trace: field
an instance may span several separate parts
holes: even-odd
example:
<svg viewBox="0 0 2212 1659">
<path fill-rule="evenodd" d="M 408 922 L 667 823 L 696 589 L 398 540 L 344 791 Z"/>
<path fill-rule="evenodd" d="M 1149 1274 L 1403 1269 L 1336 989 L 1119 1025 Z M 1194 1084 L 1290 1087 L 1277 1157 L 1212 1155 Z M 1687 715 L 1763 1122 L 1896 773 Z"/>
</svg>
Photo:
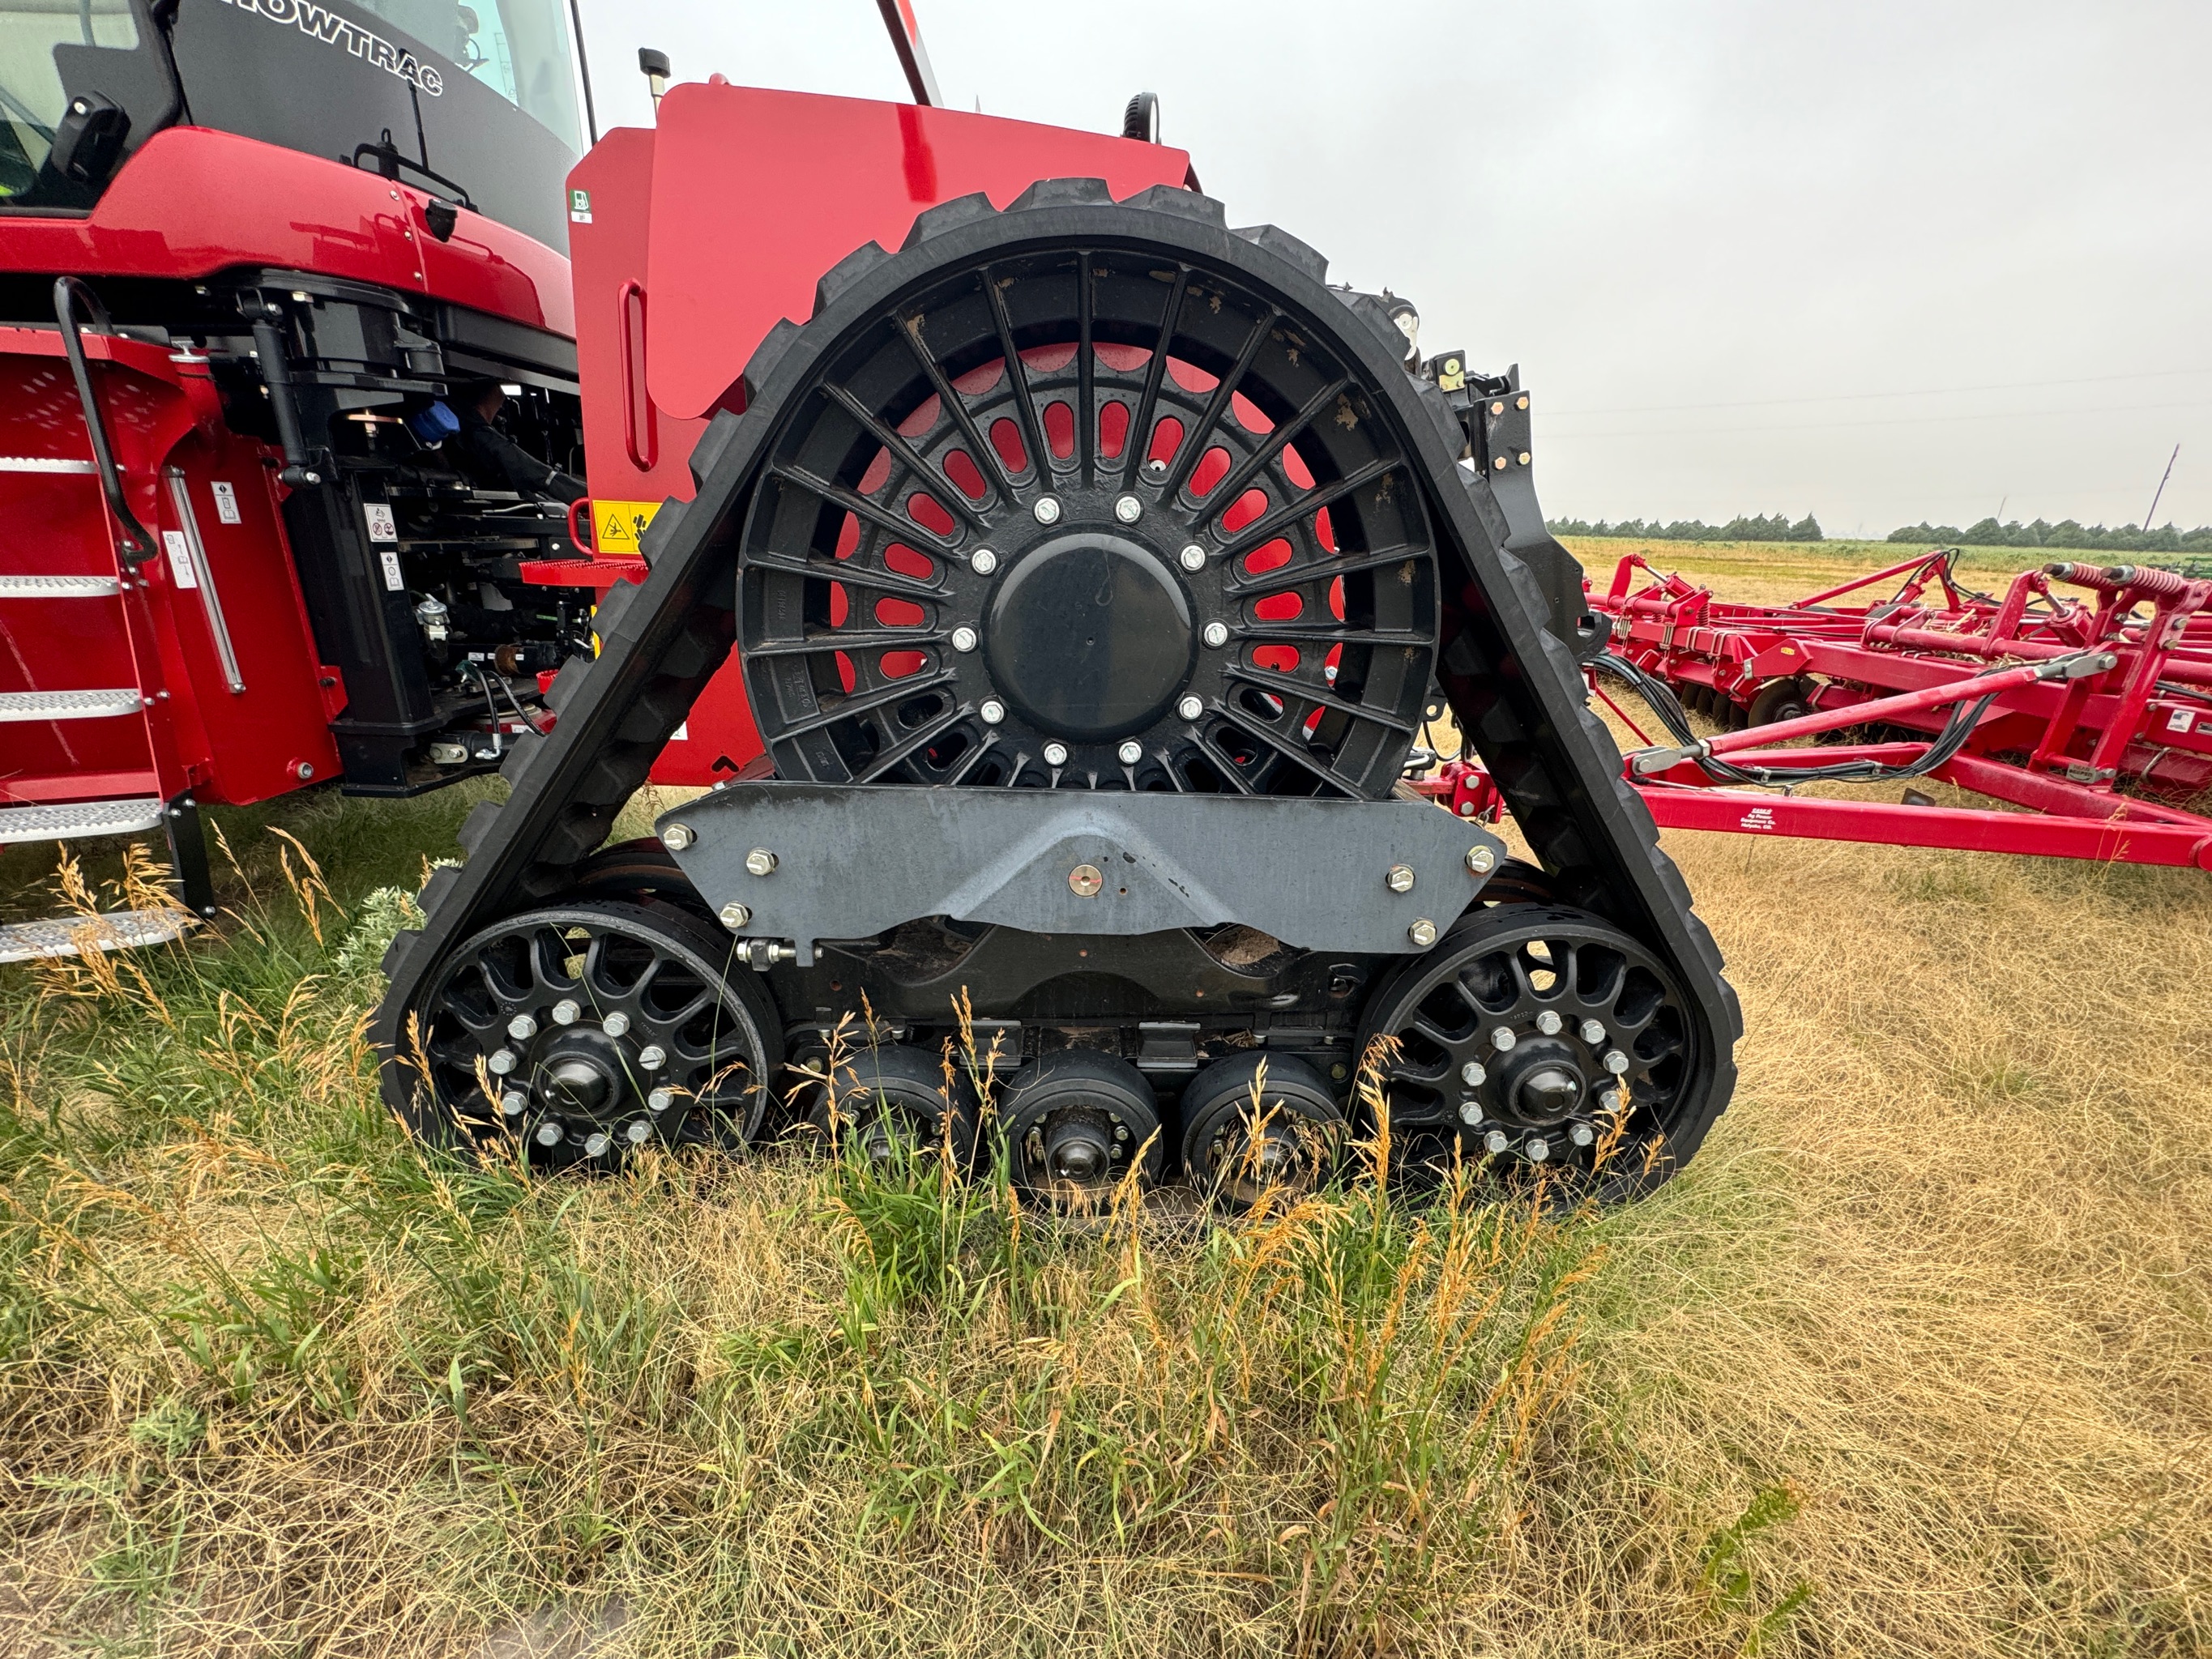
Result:
<svg viewBox="0 0 2212 1659">
<path fill-rule="evenodd" d="M 398 806 L 316 798 L 226 814 L 222 937 L 134 959 L 0 975 L 0 1655 L 2196 1655 L 2212 1648 L 2212 887 L 2201 874 L 1670 835 L 1746 1005 L 1742 1087 L 1694 1166 L 1652 1200 L 1618 1214 L 1540 1213 L 1468 1191 L 1417 1206 L 1358 1186 L 1237 1226 L 1060 1228 L 924 1164 L 894 1181 L 782 1152 L 583 1183 L 425 1162 L 375 1103 L 359 1034 L 383 934 L 470 803 L 440 797 Z M 1653 561 L 1761 598 L 1891 562 L 1903 549 L 1655 545 Z M 0 898 L 44 903 L 51 848 L 0 854 Z M 1601 582 L 1619 547 L 1579 544 Z M 1970 562 L 1996 575 L 2038 555 Z"/>
</svg>

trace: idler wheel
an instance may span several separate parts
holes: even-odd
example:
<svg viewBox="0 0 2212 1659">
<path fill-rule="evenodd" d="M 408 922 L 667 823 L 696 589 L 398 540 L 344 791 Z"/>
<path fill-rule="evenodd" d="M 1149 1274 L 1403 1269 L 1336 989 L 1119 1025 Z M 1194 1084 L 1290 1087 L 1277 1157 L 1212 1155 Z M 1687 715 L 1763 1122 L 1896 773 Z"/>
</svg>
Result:
<svg viewBox="0 0 2212 1659">
<path fill-rule="evenodd" d="M 1010 1176 L 1018 1188 L 1073 1214 L 1103 1212 L 1133 1168 L 1141 1186 L 1158 1182 L 1164 1164 L 1152 1087 L 1135 1066 L 1117 1056 L 1083 1050 L 1062 1050 L 1036 1060 L 1016 1077 L 1001 1107 Z"/>
<path fill-rule="evenodd" d="M 1192 1182 L 1232 1211 L 1248 1210 L 1269 1192 L 1294 1196 L 1319 1186 L 1334 1167 L 1341 1142 L 1345 1120 L 1334 1096 L 1316 1070 L 1296 1057 L 1255 1051 L 1216 1061 L 1196 1076 L 1183 1095 L 1183 1157 Z"/>
<path fill-rule="evenodd" d="M 860 1048 L 837 1059 L 831 1070 L 836 1091 L 815 1083 L 805 1121 L 815 1133 L 860 1154 L 882 1170 L 948 1146 L 955 1165 L 963 1170 L 970 1165 L 975 1148 L 977 1114 L 974 1092 L 962 1068 L 956 1065 L 949 1079 L 940 1059 L 916 1048 L 895 1043 Z"/>
</svg>

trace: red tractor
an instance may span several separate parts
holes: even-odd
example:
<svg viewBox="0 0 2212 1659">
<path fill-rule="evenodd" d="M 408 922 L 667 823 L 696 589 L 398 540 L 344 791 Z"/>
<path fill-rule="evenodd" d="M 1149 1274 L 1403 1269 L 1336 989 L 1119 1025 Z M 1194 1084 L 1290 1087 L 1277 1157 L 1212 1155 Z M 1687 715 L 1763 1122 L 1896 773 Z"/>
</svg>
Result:
<svg viewBox="0 0 2212 1659">
<path fill-rule="evenodd" d="M 22 153 L 0 259 L 11 272 L 4 479 L 20 532 L 0 553 L 10 836 L 169 828 L 188 903 L 206 906 L 191 810 L 330 781 L 353 793 L 405 793 L 498 767 L 509 787 L 464 825 L 467 860 L 424 890 L 425 927 L 395 941 L 374 1031 L 390 1103 L 424 1138 L 466 1148 L 509 1138 L 546 1166 L 611 1167 L 638 1146 L 750 1143 L 798 1111 L 889 1155 L 914 1139 L 1001 1147 L 1011 1179 L 1060 1205 L 1176 1176 L 1231 1195 L 1314 1178 L 1364 1109 L 1352 1080 L 1375 1055 L 1400 1146 L 1632 1194 L 1686 1161 L 1728 1099 L 1739 1019 L 1716 953 L 1588 701 L 1582 672 L 1607 637 L 1534 500 L 1526 391 L 1412 348 L 1409 307 L 1328 284 L 1322 257 L 1274 227 L 1233 229 L 1139 100 L 1115 137 L 935 108 L 909 15 L 885 5 L 917 101 L 902 106 L 691 83 L 576 161 L 567 40 L 556 0 L 310 4 L 302 0 L 102 0 L 58 9 L 0 0 L 7 116 Z M 1435 701 L 1448 702 L 1542 865 L 1402 787 L 1417 732 Z M 639 842 L 606 844 L 617 811 L 647 779 L 703 786 Z M 868 1036 L 836 1085 L 791 1094 L 864 1008 Z"/>
</svg>

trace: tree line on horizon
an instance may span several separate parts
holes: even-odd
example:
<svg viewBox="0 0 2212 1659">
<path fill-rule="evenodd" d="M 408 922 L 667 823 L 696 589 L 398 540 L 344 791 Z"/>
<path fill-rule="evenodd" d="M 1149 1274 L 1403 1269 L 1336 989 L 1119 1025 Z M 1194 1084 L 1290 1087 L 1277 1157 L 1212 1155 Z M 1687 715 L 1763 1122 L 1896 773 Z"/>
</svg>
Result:
<svg viewBox="0 0 2212 1659">
<path fill-rule="evenodd" d="M 2212 553 L 2212 526 L 2184 531 L 2171 523 L 2149 531 L 2133 524 L 2110 529 L 2101 525 L 2085 526 L 2075 520 L 2001 523 L 1993 516 L 1965 527 L 1923 523 L 1894 529 L 1885 539 L 1891 543 L 1930 545 L 1994 546 L 2123 552 Z M 1558 536 L 1702 542 L 1724 541 L 1820 542 L 1826 538 L 1812 514 L 1794 523 L 1778 514 L 1765 516 L 1740 516 L 1723 525 L 1709 525 L 1699 520 L 1595 521 L 1566 519 L 1547 520 L 1547 528 Z"/>
</svg>

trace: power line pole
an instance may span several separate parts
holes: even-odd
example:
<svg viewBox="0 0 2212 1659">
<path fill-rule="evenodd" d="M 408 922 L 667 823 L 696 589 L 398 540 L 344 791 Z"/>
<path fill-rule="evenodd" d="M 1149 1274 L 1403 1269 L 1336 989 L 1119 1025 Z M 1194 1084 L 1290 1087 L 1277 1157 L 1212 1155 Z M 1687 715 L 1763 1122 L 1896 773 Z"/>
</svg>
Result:
<svg viewBox="0 0 2212 1659">
<path fill-rule="evenodd" d="M 2180 447 L 2177 442 L 2159 485 L 2154 492 L 2150 507 L 2143 520 L 2142 527 L 2147 533 L 2152 527 L 2152 520 L 2166 484 L 2170 478 Z"/>
</svg>

